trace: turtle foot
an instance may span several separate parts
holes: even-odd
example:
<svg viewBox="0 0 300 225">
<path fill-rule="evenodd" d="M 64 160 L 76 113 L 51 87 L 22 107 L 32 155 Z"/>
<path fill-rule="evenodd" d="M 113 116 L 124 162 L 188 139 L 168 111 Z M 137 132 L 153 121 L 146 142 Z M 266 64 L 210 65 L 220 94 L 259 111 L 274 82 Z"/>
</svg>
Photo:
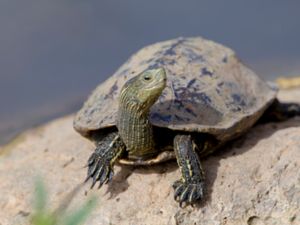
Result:
<svg viewBox="0 0 300 225">
<path fill-rule="evenodd" d="M 109 182 L 112 178 L 114 174 L 113 169 L 111 165 L 109 157 L 105 157 L 105 155 L 101 155 L 94 152 L 90 157 L 88 161 L 88 170 L 87 177 L 85 181 L 86 182 L 91 178 L 92 178 L 92 182 L 91 189 L 93 188 L 97 181 L 99 181 L 99 185 L 98 188 L 102 188 L 100 187 L 105 183 Z"/>
<path fill-rule="evenodd" d="M 179 181 L 174 182 L 173 187 L 175 192 L 174 193 L 174 199 L 180 204 L 180 208 L 185 202 L 186 205 L 193 204 L 197 202 L 203 198 L 204 187 L 204 183 L 202 182 L 191 183 L 187 182 L 182 182 L 181 180 L 177 180 Z"/>
</svg>

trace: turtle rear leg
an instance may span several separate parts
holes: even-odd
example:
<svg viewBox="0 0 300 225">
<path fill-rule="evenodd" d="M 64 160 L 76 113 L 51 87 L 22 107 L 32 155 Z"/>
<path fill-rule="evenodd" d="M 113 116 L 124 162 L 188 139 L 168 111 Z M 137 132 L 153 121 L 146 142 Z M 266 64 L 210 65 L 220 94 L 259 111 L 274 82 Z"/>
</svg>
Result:
<svg viewBox="0 0 300 225">
<path fill-rule="evenodd" d="M 174 196 L 175 200 L 179 202 L 180 206 L 184 203 L 192 204 L 203 198 L 204 186 L 204 173 L 202 169 L 199 157 L 196 151 L 197 146 L 192 139 L 191 135 L 176 135 L 174 141 L 174 149 L 179 167 L 182 175 L 181 179 L 174 182 L 173 186 L 174 190 Z"/>
<path fill-rule="evenodd" d="M 98 180 L 99 182 L 99 188 L 105 183 L 111 180 L 113 176 L 113 167 L 116 160 L 125 150 L 125 145 L 117 132 L 112 132 L 103 138 L 97 145 L 95 150 L 89 158 L 87 163 L 88 171 L 86 181 L 88 181 L 91 177 L 93 181 L 91 188 L 95 185 Z"/>
<path fill-rule="evenodd" d="M 264 122 L 277 121 L 284 121 L 288 119 L 296 116 L 300 116 L 300 104 L 294 103 L 283 103 L 276 99 L 266 112 L 264 114 L 261 120 Z"/>
</svg>

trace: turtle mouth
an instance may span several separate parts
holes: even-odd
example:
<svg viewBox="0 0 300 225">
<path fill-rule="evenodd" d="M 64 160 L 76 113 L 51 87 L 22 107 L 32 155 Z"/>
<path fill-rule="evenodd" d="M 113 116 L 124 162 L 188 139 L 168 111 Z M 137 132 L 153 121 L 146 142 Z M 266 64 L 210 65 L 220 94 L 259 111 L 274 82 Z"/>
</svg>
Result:
<svg viewBox="0 0 300 225">
<path fill-rule="evenodd" d="M 164 77 L 162 78 L 157 82 L 162 83 L 164 83 L 163 87 L 164 86 L 165 88 L 167 80 L 167 79 L 168 78 Z"/>
<path fill-rule="evenodd" d="M 164 68 L 158 68 L 156 74 L 156 76 L 158 80 L 158 82 L 165 83 L 166 83 L 167 79 L 167 77 L 166 72 Z"/>
<path fill-rule="evenodd" d="M 156 68 L 158 69 L 153 69 L 145 71 L 137 76 L 127 81 L 122 90 L 120 96 L 120 102 L 119 106 L 130 109 L 131 113 L 133 110 L 144 111 L 142 112 L 148 111 L 150 107 L 154 104 L 166 86 L 167 80 L 166 72 L 164 68 Z"/>
<path fill-rule="evenodd" d="M 164 68 L 157 68 L 159 69 L 148 70 L 147 73 L 150 73 L 152 77 L 152 81 L 148 83 L 144 83 L 147 84 L 142 88 L 141 93 L 146 94 L 149 102 L 155 103 L 151 101 L 154 101 L 157 99 L 163 90 L 166 86 L 167 78 L 166 73 Z"/>
<path fill-rule="evenodd" d="M 155 74 L 155 78 L 156 82 L 154 83 L 157 83 L 153 86 L 156 86 L 161 92 L 166 86 L 167 78 L 165 69 L 163 68 L 158 68 L 157 70 L 156 68 Z"/>
</svg>

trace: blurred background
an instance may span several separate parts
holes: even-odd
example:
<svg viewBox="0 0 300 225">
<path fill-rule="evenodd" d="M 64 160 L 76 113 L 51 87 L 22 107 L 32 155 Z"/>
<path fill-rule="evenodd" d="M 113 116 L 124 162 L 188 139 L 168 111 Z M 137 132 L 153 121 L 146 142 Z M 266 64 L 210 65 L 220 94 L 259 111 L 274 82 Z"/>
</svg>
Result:
<svg viewBox="0 0 300 225">
<path fill-rule="evenodd" d="M 76 111 L 89 94 L 99 83 L 107 78 L 133 53 L 144 46 L 156 42 L 182 36 L 201 36 L 226 45 L 234 49 L 245 64 L 249 66 L 266 79 L 273 80 L 278 76 L 293 76 L 300 75 L 300 0 L 253 0 L 249 1 L 233 0 L 220 1 L 214 0 L 153 0 L 149 1 L 131 0 L 109 0 L 105 1 L 93 0 L 0 0 L 0 144 L 5 142 L 22 130 L 53 118 Z"/>
</svg>

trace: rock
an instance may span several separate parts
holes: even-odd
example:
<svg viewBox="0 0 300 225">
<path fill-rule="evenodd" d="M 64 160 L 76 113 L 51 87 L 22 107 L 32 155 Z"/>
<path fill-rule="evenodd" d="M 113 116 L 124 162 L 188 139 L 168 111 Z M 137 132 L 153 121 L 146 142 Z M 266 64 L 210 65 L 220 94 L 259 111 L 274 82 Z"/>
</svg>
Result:
<svg viewBox="0 0 300 225">
<path fill-rule="evenodd" d="M 112 182 L 105 186 L 100 190 L 89 190 L 90 183 L 84 186 L 72 201 L 71 208 L 81 205 L 92 194 L 99 196 L 97 208 L 93 212 L 86 223 L 90 225 L 97 224 L 200 224 L 218 225 L 233 224 L 246 224 L 250 225 L 267 224 L 273 225 L 300 224 L 300 118 L 296 118 L 280 123 L 260 124 L 251 129 L 246 135 L 231 143 L 215 154 L 203 160 L 203 166 L 206 171 L 207 189 L 205 199 L 199 206 L 180 208 L 173 198 L 172 182 L 181 176 L 175 162 L 171 162 L 151 167 L 136 167 L 116 166 L 115 170 L 116 174 Z M 0 224 L 27 224 L 32 212 L 32 200 L 34 188 L 34 178 L 38 175 L 43 177 L 49 190 L 50 207 L 55 208 L 70 191 L 84 181 L 87 168 L 83 168 L 94 147 L 92 143 L 82 137 L 73 130 L 72 125 L 73 116 L 68 116 L 53 121 L 40 127 L 27 131 L 7 145 L 0 148 Z M 280 91 L 280 98 L 289 101 L 300 101 L 300 90 L 295 90 Z"/>
</svg>

